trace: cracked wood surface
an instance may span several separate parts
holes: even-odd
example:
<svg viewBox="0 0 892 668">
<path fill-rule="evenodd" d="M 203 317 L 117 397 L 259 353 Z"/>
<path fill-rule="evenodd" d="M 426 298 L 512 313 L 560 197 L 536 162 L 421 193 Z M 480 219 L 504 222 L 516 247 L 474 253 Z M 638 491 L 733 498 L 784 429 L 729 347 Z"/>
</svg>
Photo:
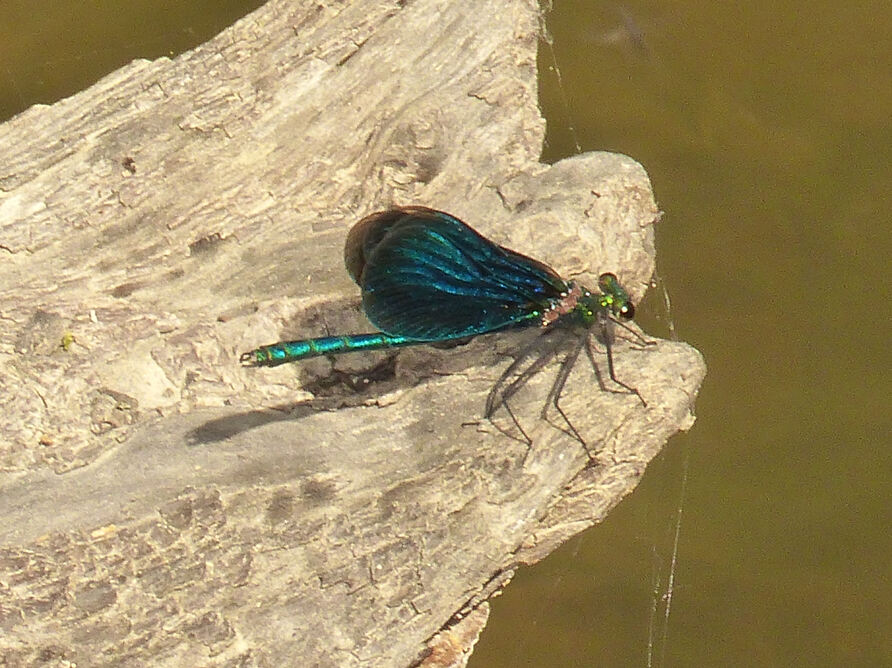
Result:
<svg viewBox="0 0 892 668">
<path fill-rule="evenodd" d="M 486 395 L 518 346 L 517 335 L 488 335 L 451 350 L 422 347 L 266 369 L 242 369 L 238 353 L 283 338 L 369 330 L 341 260 L 343 238 L 353 221 L 392 204 L 421 204 L 450 211 L 499 243 L 538 258 L 592 286 L 598 273 L 612 270 L 638 299 L 654 271 L 653 227 L 659 216 L 645 171 L 627 156 L 592 152 L 548 166 L 538 163 L 545 127 L 537 107 L 536 50 L 541 27 L 535 1 L 488 0 L 469 12 L 465 2 L 291 2 L 273 0 L 209 42 L 176 58 L 133 62 L 70 99 L 31 109 L 0 126 L 0 519 L 0 653 L 10 666 L 69 661 L 81 665 L 461 665 L 486 620 L 486 598 L 508 581 L 517 565 L 538 561 L 571 536 L 598 521 L 633 487 L 670 435 L 693 424 L 693 401 L 705 370 L 700 354 L 685 344 L 663 341 L 645 349 L 617 341 L 617 373 L 648 400 L 602 390 L 585 360 L 572 373 L 561 403 L 594 452 L 538 416 L 557 367 L 552 363 L 511 401 L 534 442 L 531 447 L 507 436 L 511 421 L 501 412 L 493 425 L 480 419 Z"/>
</svg>

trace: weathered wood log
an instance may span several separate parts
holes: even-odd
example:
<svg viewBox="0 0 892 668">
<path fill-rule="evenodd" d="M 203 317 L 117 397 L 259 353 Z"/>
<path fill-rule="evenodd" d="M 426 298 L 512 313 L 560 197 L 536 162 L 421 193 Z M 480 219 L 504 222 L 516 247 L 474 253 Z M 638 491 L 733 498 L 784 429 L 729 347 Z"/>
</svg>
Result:
<svg viewBox="0 0 892 668">
<path fill-rule="evenodd" d="M 646 173 L 628 157 L 603 153 L 581 155 L 550 166 L 538 163 L 545 126 L 537 108 L 536 49 L 541 27 L 534 0 L 490 0 L 475 4 L 432 0 L 299 3 L 273 0 L 217 37 L 178 58 L 134 62 L 81 93 L 48 107 L 35 107 L 0 126 L 0 420 L 0 652 L 7 664 L 148 665 L 460 665 L 486 620 L 486 598 L 508 581 L 517 564 L 536 562 L 572 535 L 600 520 L 633 486 L 670 435 L 693 424 L 692 403 L 705 369 L 696 350 L 667 340 L 645 348 L 617 340 L 617 373 L 648 400 L 601 388 L 582 362 L 569 381 L 561 404 L 587 439 L 589 453 L 554 422 L 536 419 L 556 371 L 551 364 L 511 400 L 533 443 L 512 439 L 510 418 L 482 419 L 484 399 L 517 347 L 511 336 L 484 336 L 451 351 L 425 347 L 259 370 L 239 367 L 238 352 L 285 337 L 368 330 L 340 256 L 346 229 L 363 215 L 393 204 L 421 204 L 449 210 L 501 244 L 543 259 L 567 277 L 613 271 L 639 299 L 654 270 L 653 226 L 659 217 Z"/>
</svg>

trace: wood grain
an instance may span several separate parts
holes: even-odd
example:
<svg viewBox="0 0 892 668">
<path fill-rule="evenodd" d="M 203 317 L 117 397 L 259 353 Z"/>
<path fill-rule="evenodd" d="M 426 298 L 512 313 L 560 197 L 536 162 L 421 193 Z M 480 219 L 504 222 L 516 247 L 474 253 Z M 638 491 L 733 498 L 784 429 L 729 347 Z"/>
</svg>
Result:
<svg viewBox="0 0 892 668">
<path fill-rule="evenodd" d="M 0 127 L 0 653 L 8 665 L 317 666 L 462 665 L 486 619 L 486 599 L 508 581 L 518 564 L 537 562 L 569 537 L 598 521 L 633 487 L 670 435 L 693 424 L 693 401 L 706 368 L 697 351 L 665 340 L 644 349 L 617 341 L 617 373 L 648 400 L 602 390 L 585 362 L 572 373 L 562 402 L 594 453 L 537 415 L 556 371 L 554 364 L 533 379 L 511 404 L 534 439 L 531 447 L 500 432 L 512 426 L 503 413 L 491 424 L 481 419 L 485 396 L 518 345 L 510 336 L 486 336 L 450 351 L 424 347 L 268 369 L 243 369 L 238 353 L 283 338 L 369 330 L 342 262 L 342 240 L 353 221 L 392 204 L 430 206 L 451 211 L 488 236 L 590 284 L 600 271 L 613 271 L 638 299 L 654 272 L 653 228 L 659 217 L 645 170 L 627 156 L 589 152 L 550 166 L 538 162 L 545 126 L 537 106 L 536 52 L 541 27 L 537 3 L 526 0 L 412 2 L 298 2 L 273 0 L 211 41 L 172 60 L 137 61 L 57 105 L 33 107 Z"/>
</svg>

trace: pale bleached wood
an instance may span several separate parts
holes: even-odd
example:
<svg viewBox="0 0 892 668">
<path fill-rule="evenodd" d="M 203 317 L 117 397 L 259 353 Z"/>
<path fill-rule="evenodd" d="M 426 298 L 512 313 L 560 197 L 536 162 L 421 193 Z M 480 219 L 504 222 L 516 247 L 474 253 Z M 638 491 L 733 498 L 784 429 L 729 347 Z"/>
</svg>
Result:
<svg viewBox="0 0 892 668">
<path fill-rule="evenodd" d="M 359 217 L 392 204 L 422 204 L 450 210 L 496 241 L 549 262 L 565 275 L 593 276 L 610 269 L 639 297 L 654 271 L 653 227 L 659 216 L 645 171 L 628 157 L 603 153 L 581 155 L 549 167 L 538 162 L 545 127 L 536 105 L 537 4 L 531 0 L 412 2 L 271 2 L 203 46 L 176 58 L 134 62 L 69 100 L 30 110 L 0 126 L 0 486 L 0 653 L 8 664 L 318 666 L 461 665 L 486 618 L 485 599 L 507 581 L 518 564 L 536 562 L 569 537 L 599 520 L 630 490 L 670 435 L 693 424 L 692 403 L 705 369 L 696 350 L 670 341 L 642 350 L 619 342 L 616 371 L 648 399 L 647 409 L 631 396 L 601 391 L 584 362 L 571 377 L 562 403 L 596 454 L 592 462 L 578 442 L 537 417 L 556 367 L 539 374 L 512 404 L 535 440 L 530 449 L 479 418 L 487 392 L 518 344 L 509 337 L 482 337 L 456 350 L 404 349 L 394 360 L 382 354 L 322 360 L 269 370 L 241 369 L 237 353 L 287 336 L 368 330 L 340 257 L 345 232 Z M 356 380 L 379 362 L 375 382 L 359 393 L 330 380 Z"/>
</svg>

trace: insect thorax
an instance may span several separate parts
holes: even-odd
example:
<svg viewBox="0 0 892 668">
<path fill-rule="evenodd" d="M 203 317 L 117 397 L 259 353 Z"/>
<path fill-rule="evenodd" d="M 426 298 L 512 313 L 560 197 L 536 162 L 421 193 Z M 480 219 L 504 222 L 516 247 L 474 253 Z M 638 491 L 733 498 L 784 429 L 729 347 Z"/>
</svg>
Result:
<svg viewBox="0 0 892 668">
<path fill-rule="evenodd" d="M 563 292 L 560 298 L 553 301 L 549 307 L 542 314 L 540 323 L 542 327 L 548 327 L 560 320 L 573 320 L 586 327 L 590 327 L 595 321 L 597 312 L 601 307 L 599 297 L 586 288 L 572 281 L 568 281 L 567 290 Z"/>
</svg>

